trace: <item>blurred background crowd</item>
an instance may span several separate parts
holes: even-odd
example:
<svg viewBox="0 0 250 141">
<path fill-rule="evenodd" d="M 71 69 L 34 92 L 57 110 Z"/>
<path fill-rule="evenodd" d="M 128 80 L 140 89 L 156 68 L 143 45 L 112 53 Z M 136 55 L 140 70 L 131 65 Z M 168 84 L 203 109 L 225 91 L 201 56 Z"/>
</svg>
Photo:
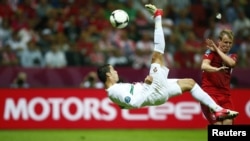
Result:
<svg viewBox="0 0 250 141">
<path fill-rule="evenodd" d="M 249 68 L 250 62 L 250 0 L 146 0 L 0 0 L 0 67 L 11 67 L 16 66 L 26 68 L 53 68 L 97 66 L 107 63 L 117 66 L 127 66 L 135 69 L 139 69 L 148 67 L 153 47 L 153 23 L 151 15 L 145 10 L 144 5 L 148 3 L 152 3 L 164 10 L 163 23 L 164 32 L 166 40 L 166 50 L 165 57 L 170 68 L 200 68 L 201 58 L 206 48 L 204 44 L 204 39 L 209 38 L 216 40 L 219 32 L 224 28 L 228 28 L 232 29 L 235 36 L 234 45 L 231 52 L 238 53 L 238 68 Z M 109 21 L 110 13 L 116 9 L 122 9 L 128 12 L 130 20 L 129 24 L 126 28 L 118 30 L 112 27 Z M 221 19 L 215 18 L 218 13 L 222 15 Z"/>
<path fill-rule="evenodd" d="M 150 60 L 149 58 L 153 48 L 152 31 L 152 21 L 151 17 L 143 7 L 145 3 L 151 3 L 150 0 L 140 0 L 136 1 L 132 0 L 69 0 L 1 0 L 0 7 L 0 32 L 1 66 L 43 67 L 54 67 L 58 68 L 68 66 L 94 66 L 106 63 L 122 66 L 131 66 L 135 68 L 147 67 Z M 250 38 L 250 0 L 225 0 L 221 1 L 213 0 L 167 0 L 165 1 L 151 1 L 165 11 L 163 19 L 164 31 L 166 38 L 167 52 L 166 56 L 169 66 L 176 67 L 199 67 L 200 58 L 206 48 L 203 44 L 204 38 L 211 38 L 216 40 L 219 31 L 224 28 L 228 28 L 232 29 L 235 35 L 235 43 L 232 51 L 239 53 L 239 67 L 245 67 L 249 66 Z M 109 20 L 110 13 L 116 9 L 123 9 L 128 12 L 130 19 L 129 26 L 123 30 L 117 30 L 111 27 Z M 215 18 L 218 13 L 222 14 L 221 20 Z"/>
</svg>

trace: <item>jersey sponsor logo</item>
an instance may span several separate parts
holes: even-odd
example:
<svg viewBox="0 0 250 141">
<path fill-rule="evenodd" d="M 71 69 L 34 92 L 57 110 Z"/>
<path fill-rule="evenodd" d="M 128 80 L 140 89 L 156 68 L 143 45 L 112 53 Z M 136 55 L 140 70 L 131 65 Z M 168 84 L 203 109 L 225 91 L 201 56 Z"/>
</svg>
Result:
<svg viewBox="0 0 250 141">
<path fill-rule="evenodd" d="M 116 119 L 119 113 L 116 108 L 112 105 L 110 100 L 107 97 L 101 100 L 97 98 L 90 98 L 92 97 L 82 99 L 77 97 L 70 97 L 66 98 L 58 97 L 51 97 L 47 98 L 39 97 L 34 97 L 29 100 L 23 97 L 18 99 L 10 98 L 6 98 L 4 103 L 2 117 L 3 117 L 2 121 L 25 121 L 29 120 L 38 121 L 44 121 L 50 119 L 54 121 L 65 119 L 68 121 L 78 121 L 82 119 L 87 120 L 93 119 L 107 121 L 112 121 Z M 149 107 L 146 111 L 131 112 L 130 110 L 122 110 L 121 117 L 125 120 L 156 120 L 160 121 L 165 120 L 169 118 L 169 116 L 174 116 L 176 119 L 184 121 L 189 121 L 193 119 L 195 115 L 201 114 L 200 106 L 198 102 L 183 101 L 177 103 L 167 102 L 162 105 Z M 125 102 L 128 103 L 131 101 L 131 97 L 127 96 L 125 98 Z"/>
<path fill-rule="evenodd" d="M 117 115 L 116 109 L 112 105 L 110 99 L 106 98 L 101 101 L 95 98 L 90 98 L 92 97 L 82 99 L 75 97 L 61 98 L 63 97 L 52 97 L 48 98 L 40 97 L 34 97 L 29 100 L 27 98 L 21 97 L 17 101 L 13 98 L 6 98 L 4 106 L 3 116 L 3 120 L 6 121 L 12 120 L 16 121 L 21 120 L 28 121 L 26 120 L 40 121 L 44 121 L 48 119 L 53 119 L 51 120 L 57 121 L 61 119 L 65 119 L 69 121 L 77 121 L 81 119 L 89 120 L 93 118 L 99 120 L 110 121 L 115 119 Z M 105 111 L 105 114 L 100 112 L 99 110 Z"/>
</svg>

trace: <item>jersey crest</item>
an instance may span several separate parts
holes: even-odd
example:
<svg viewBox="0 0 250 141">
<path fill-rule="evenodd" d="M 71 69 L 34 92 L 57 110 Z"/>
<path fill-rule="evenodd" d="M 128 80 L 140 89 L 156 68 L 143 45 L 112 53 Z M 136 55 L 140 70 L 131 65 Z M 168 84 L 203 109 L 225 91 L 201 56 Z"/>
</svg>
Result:
<svg viewBox="0 0 250 141">
<path fill-rule="evenodd" d="M 158 71 L 156 67 L 152 70 L 155 72 L 157 72 Z"/>
<path fill-rule="evenodd" d="M 124 100 L 126 103 L 130 103 L 131 99 L 129 96 L 126 96 Z"/>
</svg>

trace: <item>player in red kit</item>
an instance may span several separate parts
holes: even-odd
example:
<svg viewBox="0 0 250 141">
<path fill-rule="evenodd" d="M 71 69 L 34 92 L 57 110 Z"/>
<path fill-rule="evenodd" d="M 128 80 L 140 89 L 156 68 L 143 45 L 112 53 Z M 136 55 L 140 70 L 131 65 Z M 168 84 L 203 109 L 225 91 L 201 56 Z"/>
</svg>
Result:
<svg viewBox="0 0 250 141">
<path fill-rule="evenodd" d="M 203 72 L 202 73 L 202 86 L 203 90 L 207 92 L 220 106 L 230 109 L 234 109 L 234 108 L 231 97 L 230 90 L 230 85 L 231 75 L 232 71 L 236 64 L 237 59 L 237 55 L 235 54 L 229 54 L 230 49 L 232 48 L 234 36 L 231 30 L 225 29 L 220 32 L 219 37 L 218 45 L 215 44 L 212 40 L 208 39 L 206 41 L 207 47 L 209 48 L 204 54 L 202 63 L 201 68 Z M 234 117 L 216 119 L 214 115 L 208 107 L 202 104 L 201 103 L 201 107 L 204 114 L 210 124 L 221 125 L 232 125 Z"/>
</svg>

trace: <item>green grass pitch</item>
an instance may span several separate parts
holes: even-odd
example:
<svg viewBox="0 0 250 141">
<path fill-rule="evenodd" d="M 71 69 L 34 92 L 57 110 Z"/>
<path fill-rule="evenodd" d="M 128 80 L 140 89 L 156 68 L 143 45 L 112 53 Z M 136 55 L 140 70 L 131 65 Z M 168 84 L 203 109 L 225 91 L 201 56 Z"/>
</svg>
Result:
<svg viewBox="0 0 250 141">
<path fill-rule="evenodd" d="M 184 130 L 178 129 L 180 130 L 174 129 L 158 129 L 160 130 L 152 129 L 143 130 L 141 129 L 119 129 L 113 130 L 109 129 L 105 130 L 93 129 L 87 130 L 0 130 L 0 140 L 3 141 L 164 141 L 207 141 L 207 129 L 194 129 Z"/>
</svg>

